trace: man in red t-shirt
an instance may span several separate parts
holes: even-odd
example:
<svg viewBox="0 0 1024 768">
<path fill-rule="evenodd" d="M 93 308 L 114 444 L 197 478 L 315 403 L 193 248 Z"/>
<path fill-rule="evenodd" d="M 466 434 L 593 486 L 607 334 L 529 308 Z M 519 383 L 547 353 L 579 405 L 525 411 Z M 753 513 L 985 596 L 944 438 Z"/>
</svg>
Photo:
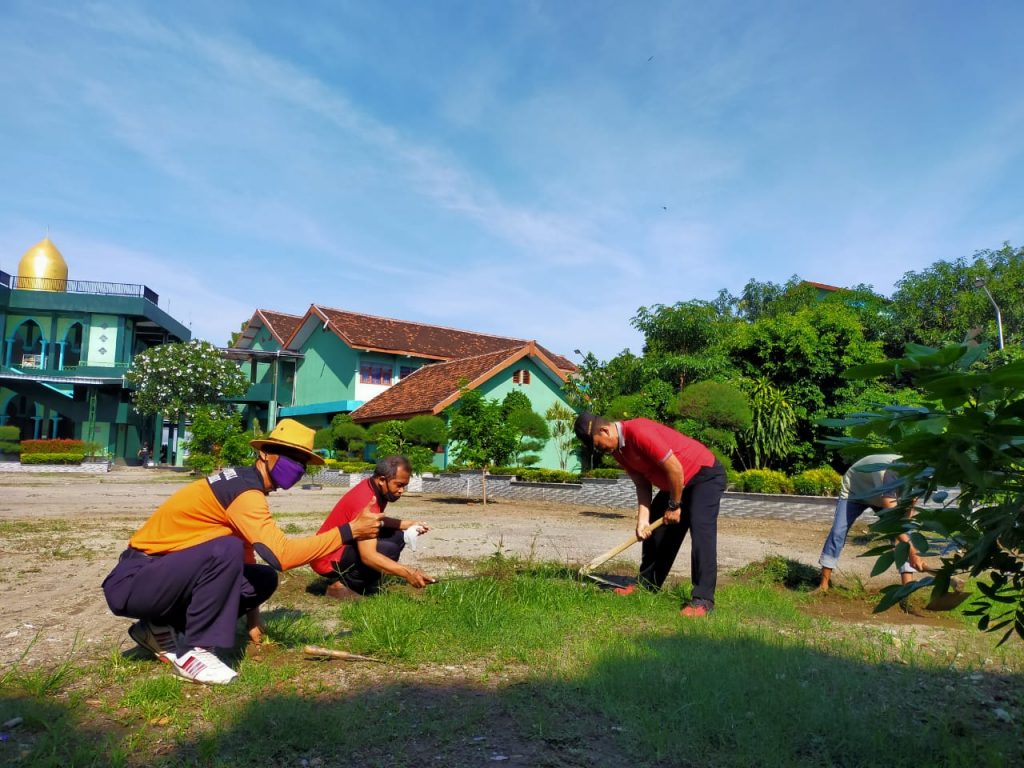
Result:
<svg viewBox="0 0 1024 768">
<path fill-rule="evenodd" d="M 414 587 L 420 588 L 437 580 L 416 569 L 401 565 L 398 561 L 408 539 L 430 531 L 430 527 L 422 522 L 398 519 L 384 516 L 376 539 L 344 546 L 310 563 L 313 570 L 332 580 L 326 591 L 327 596 L 339 599 L 358 599 L 360 595 L 374 594 L 379 590 L 382 574 L 390 573 L 403 578 Z M 339 500 L 321 527 L 320 531 L 331 530 L 356 518 L 363 510 L 383 514 L 389 502 L 397 502 L 404 493 L 412 475 L 409 460 L 402 456 L 390 456 L 378 461 L 372 476 L 353 487 Z"/>
<path fill-rule="evenodd" d="M 574 426 L 577 437 L 588 447 L 611 454 L 633 480 L 637 495 L 636 537 L 644 543 L 638 583 L 650 589 L 659 590 L 668 575 L 687 532 L 691 532 L 691 575 L 694 593 L 691 602 L 680 611 L 684 617 L 703 617 L 713 609 L 717 574 L 717 524 L 720 502 L 726 486 L 725 471 L 710 450 L 701 443 L 668 427 L 643 418 L 612 422 L 588 412 L 577 416 Z M 650 523 L 664 516 L 664 524 L 652 533 Z M 635 586 L 615 590 L 621 594 L 631 594 Z M 652 499 L 652 486 L 657 486 L 660 492 Z"/>
</svg>

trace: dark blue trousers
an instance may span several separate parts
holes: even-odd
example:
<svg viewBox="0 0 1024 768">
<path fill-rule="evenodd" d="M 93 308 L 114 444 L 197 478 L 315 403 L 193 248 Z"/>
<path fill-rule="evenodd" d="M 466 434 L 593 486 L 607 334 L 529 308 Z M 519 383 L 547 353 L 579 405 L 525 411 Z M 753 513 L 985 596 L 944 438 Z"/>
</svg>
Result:
<svg viewBox="0 0 1024 768">
<path fill-rule="evenodd" d="M 158 624 L 171 626 L 184 635 L 184 642 L 189 647 L 233 647 L 235 639 L 235 629 L 238 617 L 266 601 L 277 588 L 278 574 L 267 565 L 244 564 L 244 544 L 238 537 L 225 536 L 182 550 L 153 557 L 132 548 L 127 549 L 102 585 L 108 605 L 115 615 L 148 620 Z"/>
<path fill-rule="evenodd" d="M 680 524 L 663 525 L 643 542 L 639 581 L 648 588 L 659 589 L 666 579 L 687 533 L 691 533 L 691 574 L 693 599 L 713 606 L 717 580 L 717 524 L 721 499 L 726 487 L 726 473 L 718 461 L 712 466 L 703 468 L 685 483 L 680 508 L 681 513 Z M 650 523 L 661 518 L 667 509 L 668 491 L 660 490 L 653 500 L 650 509 Z"/>
<path fill-rule="evenodd" d="M 379 591 L 382 573 L 363 563 L 359 555 L 357 545 L 345 545 L 340 561 L 331 564 L 344 585 L 360 595 L 374 594 Z M 382 528 L 377 537 L 377 552 L 397 563 L 405 546 L 404 532 L 393 528 Z"/>
</svg>

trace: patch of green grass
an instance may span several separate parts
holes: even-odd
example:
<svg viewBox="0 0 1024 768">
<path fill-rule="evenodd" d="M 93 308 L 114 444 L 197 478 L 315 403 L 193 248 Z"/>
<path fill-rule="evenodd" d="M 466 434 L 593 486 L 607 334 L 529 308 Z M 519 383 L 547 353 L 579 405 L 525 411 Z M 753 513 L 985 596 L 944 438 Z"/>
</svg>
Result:
<svg viewBox="0 0 1024 768">
<path fill-rule="evenodd" d="M 144 678 L 132 682 L 126 689 L 120 701 L 120 706 L 131 710 L 133 714 L 147 721 L 173 713 L 183 699 L 182 682 L 167 674 Z"/>
</svg>

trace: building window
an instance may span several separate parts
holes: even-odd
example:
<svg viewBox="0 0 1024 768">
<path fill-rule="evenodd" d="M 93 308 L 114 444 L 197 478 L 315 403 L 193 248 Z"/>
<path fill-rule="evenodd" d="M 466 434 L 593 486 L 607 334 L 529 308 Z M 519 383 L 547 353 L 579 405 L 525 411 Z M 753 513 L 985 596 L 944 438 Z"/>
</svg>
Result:
<svg viewBox="0 0 1024 768">
<path fill-rule="evenodd" d="M 416 367 L 408 366 L 400 366 L 399 371 L 399 380 L 403 379 L 414 372 L 416 369 Z"/>
<path fill-rule="evenodd" d="M 392 383 L 393 368 L 389 366 L 370 364 L 362 364 L 360 367 L 360 382 L 365 384 L 388 385 Z"/>
<path fill-rule="evenodd" d="M 512 377 L 513 384 L 521 384 L 526 385 L 530 384 L 531 376 L 531 371 L 524 369 L 520 369 L 513 372 Z"/>
</svg>

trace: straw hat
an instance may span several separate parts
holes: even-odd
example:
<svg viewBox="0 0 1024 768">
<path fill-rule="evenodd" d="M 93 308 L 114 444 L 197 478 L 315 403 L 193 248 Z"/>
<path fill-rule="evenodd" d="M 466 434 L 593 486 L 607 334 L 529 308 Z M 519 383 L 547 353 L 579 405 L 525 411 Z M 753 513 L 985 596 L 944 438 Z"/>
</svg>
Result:
<svg viewBox="0 0 1024 768">
<path fill-rule="evenodd" d="M 324 459 L 313 452 L 314 439 L 315 431 L 292 419 L 286 419 L 281 420 L 267 437 L 250 441 L 250 445 L 257 450 L 262 450 L 266 446 L 279 446 L 290 449 L 304 456 L 309 464 L 324 465 Z M 276 452 L 271 449 L 270 453 Z"/>
</svg>

